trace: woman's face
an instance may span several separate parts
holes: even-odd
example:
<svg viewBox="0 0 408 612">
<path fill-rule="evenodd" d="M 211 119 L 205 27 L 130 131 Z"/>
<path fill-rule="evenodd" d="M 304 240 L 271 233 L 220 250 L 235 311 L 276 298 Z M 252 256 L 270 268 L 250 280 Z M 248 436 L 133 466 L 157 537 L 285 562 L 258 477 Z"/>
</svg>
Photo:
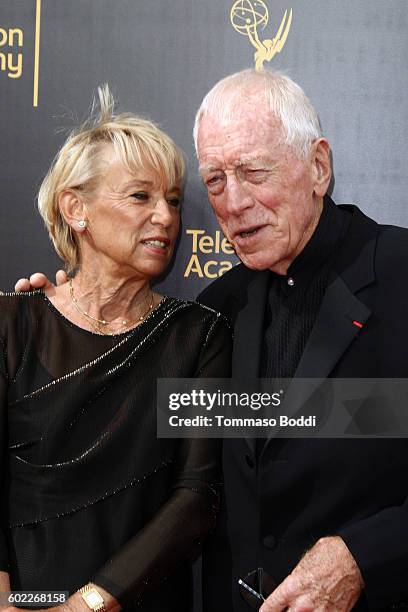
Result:
<svg viewBox="0 0 408 612">
<path fill-rule="evenodd" d="M 85 235 L 86 247 L 83 251 L 83 264 L 85 264 L 85 256 L 98 257 L 98 265 L 107 267 L 123 276 L 149 280 L 159 275 L 164 271 L 171 260 L 179 230 L 181 190 L 179 186 L 162 184 L 161 177 L 148 167 L 142 167 L 135 173 L 130 173 L 114 153 L 113 145 L 106 145 L 106 149 L 103 153 L 106 171 L 86 205 L 87 230 Z"/>
</svg>

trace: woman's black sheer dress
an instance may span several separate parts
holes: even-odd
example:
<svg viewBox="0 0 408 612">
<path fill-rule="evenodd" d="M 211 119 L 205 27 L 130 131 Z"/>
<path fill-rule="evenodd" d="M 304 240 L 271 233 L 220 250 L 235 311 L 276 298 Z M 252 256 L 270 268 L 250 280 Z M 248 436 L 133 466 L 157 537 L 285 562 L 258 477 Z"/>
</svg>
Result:
<svg viewBox="0 0 408 612">
<path fill-rule="evenodd" d="M 2 490 L 2 529 L 0 533 L 0 569 L 10 572 L 12 589 L 72 591 L 92 580 L 116 596 L 125 608 L 153 612 L 183 612 L 191 609 L 190 559 L 214 524 L 218 498 L 216 487 L 219 480 L 218 440 L 186 440 L 156 439 L 156 378 L 163 377 L 228 376 L 232 335 L 224 321 L 216 312 L 196 304 L 166 297 L 139 327 L 127 333 L 109 337 L 82 330 L 63 317 L 41 291 L 27 294 L 0 296 L 0 367 Z"/>
</svg>

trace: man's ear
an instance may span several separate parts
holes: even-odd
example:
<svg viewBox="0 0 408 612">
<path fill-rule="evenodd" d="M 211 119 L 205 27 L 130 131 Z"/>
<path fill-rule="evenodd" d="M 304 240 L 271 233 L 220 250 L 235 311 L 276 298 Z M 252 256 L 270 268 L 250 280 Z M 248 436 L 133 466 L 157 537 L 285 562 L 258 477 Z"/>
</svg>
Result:
<svg viewBox="0 0 408 612">
<path fill-rule="evenodd" d="M 85 204 L 75 191 L 71 189 L 66 189 L 61 192 L 58 197 L 59 208 L 62 215 L 68 225 L 76 232 L 80 233 L 84 231 L 87 225 L 86 210 Z"/>
<path fill-rule="evenodd" d="M 314 171 L 314 175 L 313 179 L 314 183 L 314 194 L 319 197 L 323 197 L 326 193 L 331 179 L 331 173 L 330 146 L 328 142 L 325 138 L 319 138 L 314 141 L 312 147 L 312 162 Z"/>
</svg>

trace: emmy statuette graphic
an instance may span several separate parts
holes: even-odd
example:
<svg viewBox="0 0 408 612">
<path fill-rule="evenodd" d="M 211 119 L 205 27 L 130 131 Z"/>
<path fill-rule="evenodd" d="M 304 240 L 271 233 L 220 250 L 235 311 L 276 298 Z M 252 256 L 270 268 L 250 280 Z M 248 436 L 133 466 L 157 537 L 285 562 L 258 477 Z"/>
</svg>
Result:
<svg viewBox="0 0 408 612">
<path fill-rule="evenodd" d="M 282 50 L 286 42 L 291 26 L 293 13 L 292 9 L 286 10 L 275 36 L 271 39 L 268 38 L 263 40 L 259 37 L 258 28 L 263 29 L 267 26 L 269 19 L 269 14 L 267 6 L 263 0 L 236 0 L 233 5 L 230 12 L 230 17 L 231 23 L 235 31 L 242 35 L 247 36 L 255 49 L 254 58 L 256 70 L 261 70 L 265 61 L 271 61 L 275 55 Z"/>
</svg>

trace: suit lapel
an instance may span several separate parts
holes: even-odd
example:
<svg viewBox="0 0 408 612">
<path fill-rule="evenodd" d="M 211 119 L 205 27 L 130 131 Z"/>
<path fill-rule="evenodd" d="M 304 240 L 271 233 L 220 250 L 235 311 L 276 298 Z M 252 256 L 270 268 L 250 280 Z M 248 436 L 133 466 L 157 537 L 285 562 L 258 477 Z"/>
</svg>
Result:
<svg viewBox="0 0 408 612">
<path fill-rule="evenodd" d="M 325 294 L 313 328 L 295 374 L 295 378 L 327 378 L 351 342 L 357 335 L 371 314 L 370 310 L 356 295 L 362 288 L 371 284 L 375 281 L 374 259 L 378 227 L 376 223 L 366 217 L 357 209 L 353 207 L 353 215 L 347 237 L 334 264 L 332 277 Z"/>
<path fill-rule="evenodd" d="M 317 318 L 295 373 L 295 378 L 311 378 L 316 380 L 307 384 L 305 390 L 299 385 L 290 385 L 286 393 L 283 409 L 288 416 L 294 416 L 324 379 L 328 377 L 350 344 L 356 337 L 371 315 L 370 309 L 355 295 L 359 290 L 375 281 L 374 258 L 378 227 L 376 223 L 364 216 L 358 209 L 354 209 L 353 217 L 347 238 L 335 263 L 333 276 L 324 296 Z"/>
<path fill-rule="evenodd" d="M 311 379 L 304 385 L 297 383 L 289 385 L 282 408 L 285 415 L 289 417 L 294 417 L 304 404 L 330 374 L 350 344 L 356 337 L 361 329 L 357 323 L 363 326 L 370 316 L 371 312 L 349 289 L 341 277 L 337 277 L 329 286 L 324 297 L 318 316 L 295 374 L 295 379 Z M 276 436 L 276 430 L 272 433 Z M 273 436 L 267 436 L 269 440 Z"/>
<path fill-rule="evenodd" d="M 372 312 L 348 288 L 341 276 L 337 276 L 329 286 L 323 299 L 318 315 L 295 374 L 295 378 L 324 378 L 328 376 L 351 342 L 361 329 L 358 324 L 364 325 Z"/>
</svg>

